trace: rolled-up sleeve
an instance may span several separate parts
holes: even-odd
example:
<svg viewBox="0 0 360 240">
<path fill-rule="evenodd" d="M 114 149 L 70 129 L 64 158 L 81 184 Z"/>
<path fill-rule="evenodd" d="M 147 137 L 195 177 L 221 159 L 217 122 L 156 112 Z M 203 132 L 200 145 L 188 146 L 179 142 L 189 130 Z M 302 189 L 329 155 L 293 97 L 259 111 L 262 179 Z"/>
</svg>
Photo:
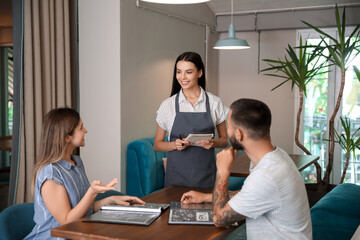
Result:
<svg viewBox="0 0 360 240">
<path fill-rule="evenodd" d="M 163 102 L 160 106 L 158 110 L 157 109 L 157 114 L 156 121 L 157 123 L 163 130 L 168 131 L 168 123 L 167 125 L 168 120 L 168 116 L 167 111 L 168 113 L 168 107 L 166 103 L 167 102 Z"/>
<path fill-rule="evenodd" d="M 216 125 L 217 125 L 223 122 L 227 119 L 229 111 L 229 109 L 225 104 L 224 105 L 220 99 L 219 98 L 218 106 L 215 110 L 216 121 Z"/>
</svg>

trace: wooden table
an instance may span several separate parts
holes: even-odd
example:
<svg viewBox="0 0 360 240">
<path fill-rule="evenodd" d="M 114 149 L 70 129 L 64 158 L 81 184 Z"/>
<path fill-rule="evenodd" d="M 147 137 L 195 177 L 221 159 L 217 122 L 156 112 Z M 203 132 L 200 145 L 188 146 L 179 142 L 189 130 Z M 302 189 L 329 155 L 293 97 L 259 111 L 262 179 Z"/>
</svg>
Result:
<svg viewBox="0 0 360 240">
<path fill-rule="evenodd" d="M 224 228 L 218 228 L 214 226 L 198 225 L 168 225 L 169 209 L 167 209 L 150 226 L 128 225 L 121 224 L 101 223 L 84 222 L 81 220 L 58 227 L 51 230 L 51 235 L 55 237 L 60 237 L 70 239 L 132 239 L 136 240 L 147 239 L 153 240 L 160 239 L 169 239 L 174 240 L 179 239 L 183 240 L 190 239 L 194 239 L 198 240 L 205 239 L 221 239 L 234 230 L 236 227 Z M 195 190 L 203 192 L 211 192 L 212 189 L 193 188 L 183 187 L 176 187 L 172 186 L 146 196 L 142 198 L 144 201 L 152 203 L 169 203 L 172 201 L 180 201 L 182 194 L 190 190 Z"/>
<path fill-rule="evenodd" d="M 246 177 L 250 174 L 249 170 L 250 160 L 247 156 L 246 154 L 244 155 L 236 158 L 231 169 L 230 176 L 241 177 Z M 319 156 L 309 155 L 303 155 L 289 154 L 289 155 L 294 162 L 298 169 L 300 171 L 305 170 L 304 169 L 312 164 L 315 164 L 319 158 Z"/>
<path fill-rule="evenodd" d="M 7 151 L 11 152 L 12 146 L 12 136 L 3 136 L 5 137 L 0 137 L 0 151 Z"/>
</svg>

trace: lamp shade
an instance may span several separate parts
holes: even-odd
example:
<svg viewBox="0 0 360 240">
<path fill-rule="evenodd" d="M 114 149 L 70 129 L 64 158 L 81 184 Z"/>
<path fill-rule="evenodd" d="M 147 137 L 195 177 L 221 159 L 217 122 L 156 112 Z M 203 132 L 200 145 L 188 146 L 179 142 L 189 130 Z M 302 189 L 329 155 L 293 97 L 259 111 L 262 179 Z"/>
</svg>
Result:
<svg viewBox="0 0 360 240">
<path fill-rule="evenodd" d="M 142 0 L 142 1 L 154 3 L 169 4 L 190 4 L 201 3 L 211 1 L 209 0 Z"/>
<path fill-rule="evenodd" d="M 228 39 L 218 40 L 214 47 L 214 49 L 223 49 L 227 50 L 240 49 L 245 49 L 250 48 L 250 47 L 246 40 L 236 38 L 235 36 L 235 32 L 233 24 L 229 24 Z"/>
</svg>

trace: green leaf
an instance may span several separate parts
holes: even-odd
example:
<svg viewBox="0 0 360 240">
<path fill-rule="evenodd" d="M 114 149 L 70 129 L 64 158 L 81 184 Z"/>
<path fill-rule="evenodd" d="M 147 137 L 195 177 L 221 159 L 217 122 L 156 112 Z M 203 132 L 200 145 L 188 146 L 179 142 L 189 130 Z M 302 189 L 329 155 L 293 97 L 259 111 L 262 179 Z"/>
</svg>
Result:
<svg viewBox="0 0 360 240">
<path fill-rule="evenodd" d="M 355 66 L 353 66 L 354 71 L 359 81 L 360 81 L 360 70 Z"/>
<path fill-rule="evenodd" d="M 319 33 L 322 35 L 326 36 L 327 38 L 332 39 L 335 43 L 337 40 L 335 38 L 328 34 L 324 32 L 318 28 L 310 24 L 305 21 L 300 21 L 302 22 Z"/>
</svg>

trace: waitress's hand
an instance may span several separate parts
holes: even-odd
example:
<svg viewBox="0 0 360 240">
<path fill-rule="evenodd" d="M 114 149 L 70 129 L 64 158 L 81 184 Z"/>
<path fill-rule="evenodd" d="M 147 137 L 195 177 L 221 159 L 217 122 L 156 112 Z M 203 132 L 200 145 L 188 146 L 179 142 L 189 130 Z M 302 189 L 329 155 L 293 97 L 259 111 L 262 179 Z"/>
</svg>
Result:
<svg viewBox="0 0 360 240">
<path fill-rule="evenodd" d="M 174 143 L 174 149 L 181 151 L 182 150 L 186 149 L 187 147 L 191 146 L 191 143 L 185 140 L 180 139 L 176 139 L 176 141 Z"/>
<path fill-rule="evenodd" d="M 210 139 L 208 140 L 201 140 L 196 142 L 196 144 L 206 149 L 210 149 L 213 148 L 214 143 L 214 139 Z"/>
</svg>

